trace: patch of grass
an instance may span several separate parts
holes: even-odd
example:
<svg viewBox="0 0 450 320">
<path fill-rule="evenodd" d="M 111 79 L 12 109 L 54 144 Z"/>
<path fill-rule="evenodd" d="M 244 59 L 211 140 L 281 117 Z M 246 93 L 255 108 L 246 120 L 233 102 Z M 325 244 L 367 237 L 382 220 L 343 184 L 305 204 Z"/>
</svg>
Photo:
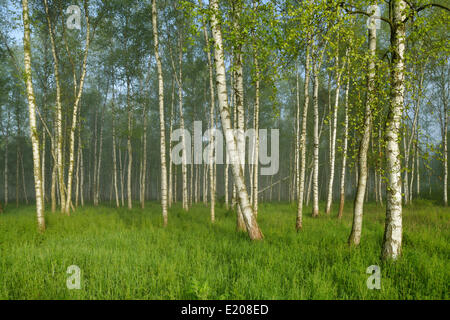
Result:
<svg viewBox="0 0 450 320">
<path fill-rule="evenodd" d="M 47 230 L 43 235 L 37 234 L 34 207 L 9 208 L 0 218 L 0 299 L 448 299 L 450 278 L 449 210 L 424 201 L 404 209 L 404 244 L 402 258 L 395 263 L 383 263 L 380 258 L 385 216 L 384 209 L 373 204 L 366 204 L 361 245 L 357 248 L 348 248 L 347 239 L 351 229 L 351 204 L 347 207 L 342 222 L 336 219 L 336 211 L 329 217 L 323 215 L 315 219 L 310 217 L 311 208 L 305 209 L 304 230 L 298 234 L 295 230 L 296 207 L 289 204 L 261 204 L 258 219 L 265 238 L 263 242 L 252 243 L 245 233 L 236 233 L 235 214 L 218 206 L 216 216 L 217 222 L 213 226 L 209 220 L 209 208 L 199 204 L 186 213 L 178 205 L 170 210 L 169 226 L 163 229 L 160 207 L 157 203 L 148 203 L 145 210 L 114 209 L 105 206 L 81 208 L 70 217 L 59 214 L 46 213 Z M 366 269 L 371 265 L 379 265 L 381 269 L 381 290 L 368 290 Z M 81 290 L 67 290 L 67 267 L 77 265 L 81 270 Z"/>
</svg>

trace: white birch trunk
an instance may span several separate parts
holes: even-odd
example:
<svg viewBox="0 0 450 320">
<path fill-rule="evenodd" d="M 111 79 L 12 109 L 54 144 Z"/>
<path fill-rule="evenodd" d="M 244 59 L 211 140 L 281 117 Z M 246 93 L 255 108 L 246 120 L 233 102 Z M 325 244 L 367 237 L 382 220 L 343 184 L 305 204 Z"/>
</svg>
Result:
<svg viewBox="0 0 450 320">
<path fill-rule="evenodd" d="M 404 93 L 405 89 L 404 78 L 404 59 L 406 35 L 404 19 L 406 18 L 406 2 L 402 0 L 395 0 L 392 5 L 393 29 L 391 32 L 391 49 L 392 53 L 391 72 L 391 87 L 390 107 L 386 132 L 387 182 L 387 196 L 386 219 L 382 253 L 383 259 L 396 259 L 401 255 L 402 233 L 402 192 L 401 167 L 399 142 L 399 133 L 404 104 Z"/>
<path fill-rule="evenodd" d="M 245 183 L 242 167 L 240 164 L 239 154 L 233 132 L 231 128 L 230 112 L 228 102 L 227 89 L 224 60 L 224 53 L 222 41 L 222 35 L 218 20 L 219 11 L 218 0 L 210 0 L 211 12 L 211 23 L 214 42 L 215 61 L 216 71 L 216 79 L 220 112 L 221 113 L 222 127 L 226 137 L 226 147 L 232 164 L 234 179 L 239 197 L 239 202 L 242 212 L 244 220 L 250 239 L 255 240 L 261 240 L 263 236 L 257 222 L 250 202 Z"/>
<path fill-rule="evenodd" d="M 328 194 L 326 206 L 326 213 L 328 216 L 331 212 L 331 209 L 333 197 L 333 189 L 335 170 L 336 145 L 337 127 L 337 123 L 339 103 L 340 90 L 341 82 L 342 70 L 343 69 L 339 70 L 339 53 L 336 57 L 337 75 L 336 84 L 335 103 L 333 111 L 333 119 L 331 123 L 332 127 L 331 139 L 330 144 L 331 149 L 330 166 L 330 173 L 328 187 Z M 344 60 L 344 65 L 346 63 Z"/>
<path fill-rule="evenodd" d="M 354 205 L 352 230 L 348 241 L 350 245 L 359 245 L 361 236 L 364 204 L 364 200 L 366 192 L 368 171 L 367 156 L 370 140 L 372 121 L 372 112 L 371 110 L 374 99 L 376 65 L 375 65 L 377 41 L 376 23 L 372 23 L 368 29 L 369 55 L 368 78 L 368 86 L 365 109 L 364 122 L 364 130 L 359 147 L 358 164 L 358 172 L 357 187 Z"/>
<path fill-rule="evenodd" d="M 305 74 L 304 89 L 304 101 L 302 119 L 302 127 L 301 134 L 299 142 L 300 156 L 299 188 L 298 199 L 297 213 L 296 226 L 297 232 L 303 228 L 303 206 L 305 186 L 306 162 L 306 146 L 307 124 L 309 104 L 309 91 L 310 75 L 311 45 L 309 41 L 306 50 Z M 281 189 L 281 183 L 280 186 Z"/>
<path fill-rule="evenodd" d="M 340 205 L 339 207 L 338 218 L 342 219 L 345 202 L 345 190 L 346 168 L 347 159 L 348 141 L 348 123 L 349 125 L 348 108 L 349 93 L 350 83 L 350 75 L 348 72 L 347 77 L 347 81 L 345 95 L 344 128 L 343 154 L 342 165 L 341 177 L 340 184 Z"/>
<path fill-rule="evenodd" d="M 313 205 L 312 216 L 315 217 L 319 216 L 319 107 L 318 103 L 319 95 L 319 73 L 320 67 L 318 61 L 315 61 L 313 66 L 314 80 L 313 104 L 314 108 L 314 146 L 313 153 L 314 157 L 313 168 L 313 187 L 312 185 L 313 193 Z"/>
<path fill-rule="evenodd" d="M 25 77 L 27 97 L 29 109 L 30 128 L 30 132 L 32 143 L 35 187 L 36 199 L 36 207 L 38 228 L 41 233 L 45 230 L 45 222 L 43 206 L 42 193 L 41 168 L 40 163 L 40 153 L 39 136 L 37 131 L 36 118 L 36 106 L 34 92 L 33 90 L 32 77 L 31 56 L 30 23 L 28 7 L 28 0 L 22 0 L 23 15 L 24 33 L 23 43 L 24 49 L 24 53 Z"/>
<path fill-rule="evenodd" d="M 127 184 L 127 195 L 128 209 L 131 210 L 132 208 L 132 166 L 133 159 L 131 138 L 132 136 L 132 108 L 130 94 L 130 81 L 131 80 L 127 79 L 127 97 L 128 119 L 128 124 L 127 141 L 128 161 Z"/>
<path fill-rule="evenodd" d="M 167 178 L 166 157 L 165 134 L 164 102 L 164 91 L 163 72 L 160 58 L 159 53 L 159 39 L 158 34 L 157 15 L 157 11 L 156 0 L 152 0 L 152 20 L 153 28 L 155 59 L 156 59 L 158 74 L 158 90 L 159 104 L 160 126 L 160 144 L 161 166 L 161 193 L 162 213 L 164 222 L 163 222 L 166 227 L 168 222 L 167 201 Z"/>
<path fill-rule="evenodd" d="M 49 13 L 48 5 L 47 0 L 44 0 L 47 21 L 51 43 L 53 59 L 54 59 L 54 72 L 56 88 L 56 158 L 57 156 L 56 162 L 58 177 L 58 182 L 60 199 L 61 211 L 64 212 L 66 207 L 65 194 L 64 169 L 63 160 L 63 149 L 62 116 L 61 93 L 59 74 L 59 62 L 58 57 L 56 51 L 56 45 L 55 43 L 53 29 Z"/>
</svg>

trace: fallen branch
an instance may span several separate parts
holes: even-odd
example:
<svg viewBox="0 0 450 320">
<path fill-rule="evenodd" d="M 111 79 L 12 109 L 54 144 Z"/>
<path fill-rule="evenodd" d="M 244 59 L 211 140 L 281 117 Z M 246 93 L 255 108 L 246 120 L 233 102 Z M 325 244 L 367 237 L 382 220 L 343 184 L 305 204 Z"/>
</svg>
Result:
<svg viewBox="0 0 450 320">
<path fill-rule="evenodd" d="M 290 176 L 288 176 L 280 180 L 265 188 L 259 191 L 258 193 L 261 193 L 269 189 L 282 182 L 283 181 L 284 181 L 290 178 Z"/>
</svg>

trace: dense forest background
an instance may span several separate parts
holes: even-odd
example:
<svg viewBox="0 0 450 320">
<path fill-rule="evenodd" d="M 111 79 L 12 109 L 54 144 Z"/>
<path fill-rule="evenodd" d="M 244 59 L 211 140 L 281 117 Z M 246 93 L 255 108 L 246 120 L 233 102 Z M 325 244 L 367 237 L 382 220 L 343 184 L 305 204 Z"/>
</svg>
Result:
<svg viewBox="0 0 450 320">
<path fill-rule="evenodd" d="M 161 201 L 161 139 L 165 140 L 169 203 L 180 202 L 187 207 L 199 202 L 210 203 L 212 192 L 217 205 L 231 207 L 238 203 L 231 165 L 176 165 L 171 163 L 172 132 L 179 127 L 193 131 L 194 121 L 202 121 L 203 131 L 212 126 L 223 131 L 217 73 L 217 40 L 211 23 L 216 19 L 222 31 L 227 94 L 232 126 L 240 128 L 280 129 L 280 168 L 275 176 L 261 176 L 253 165 L 243 166 L 244 181 L 257 214 L 257 202 L 297 202 L 299 197 L 300 167 L 304 167 L 304 192 L 300 202 L 312 203 L 317 192 L 318 201 L 337 204 L 343 189 L 344 199 L 353 202 L 361 176 L 361 141 L 366 141 L 367 181 L 362 199 L 385 205 L 389 175 L 386 151 L 392 111 L 392 95 L 398 80 L 391 75 L 398 60 L 395 44 L 396 29 L 405 27 L 404 77 L 400 80 L 405 89 L 398 128 L 401 167 L 402 203 L 407 204 L 420 198 L 435 200 L 440 205 L 447 205 L 449 109 L 449 15 L 444 1 L 313 1 L 211 1 L 207 3 L 192 1 L 77 1 L 29 1 L 31 40 L 31 68 L 35 98 L 43 199 L 47 210 L 69 212 L 87 204 L 96 206 L 102 203 L 123 207 L 144 206 L 146 201 Z M 17 2 L 2 0 L 0 12 L 0 135 L 0 202 L 4 208 L 35 202 L 35 177 L 29 120 L 23 40 L 23 10 Z M 81 29 L 69 28 L 68 19 L 75 12 L 66 10 L 71 4 L 80 7 Z M 382 19 L 368 30 L 368 19 L 375 14 L 368 9 L 370 5 L 378 5 Z M 162 67 L 160 75 L 154 47 L 158 47 Z M 403 9 L 401 22 L 395 20 L 398 7 Z M 305 108 L 310 110 L 307 117 L 302 116 Z M 305 162 L 301 158 L 301 149 L 305 150 Z M 164 115 L 161 121 L 161 97 Z M 164 123 L 164 138 L 160 121 Z"/>
</svg>

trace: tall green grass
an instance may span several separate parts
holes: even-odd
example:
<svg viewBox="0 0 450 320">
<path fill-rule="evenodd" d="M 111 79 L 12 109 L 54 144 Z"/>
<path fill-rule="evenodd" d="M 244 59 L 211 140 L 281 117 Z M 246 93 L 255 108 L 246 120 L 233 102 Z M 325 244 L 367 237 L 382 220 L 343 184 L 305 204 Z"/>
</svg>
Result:
<svg viewBox="0 0 450 320">
<path fill-rule="evenodd" d="M 59 214 L 46 213 L 47 231 L 42 235 L 37 232 L 33 207 L 9 208 L 0 218 L 0 299 L 448 299 L 450 278 L 449 210 L 426 202 L 420 202 L 404 209 L 404 229 L 403 256 L 395 263 L 383 263 L 380 258 L 385 216 L 384 209 L 373 204 L 366 205 L 361 246 L 352 249 L 346 244 L 351 227 L 351 207 L 347 207 L 342 222 L 335 219 L 336 211 L 329 217 L 323 215 L 315 220 L 309 216 L 310 208 L 306 209 L 303 232 L 295 232 L 295 206 L 287 204 L 261 204 L 258 219 L 266 240 L 252 244 L 245 233 L 235 232 L 235 213 L 217 207 L 217 222 L 213 226 L 209 220 L 209 209 L 199 204 L 186 213 L 177 205 L 170 210 L 169 226 L 163 229 L 159 204 L 149 202 L 145 210 L 113 209 L 105 206 L 80 209 L 70 217 Z M 80 266 L 82 273 L 81 290 L 68 290 L 66 286 L 67 267 L 71 265 Z M 372 265 L 379 265 L 381 269 L 381 290 L 368 290 L 366 268 Z"/>
</svg>

